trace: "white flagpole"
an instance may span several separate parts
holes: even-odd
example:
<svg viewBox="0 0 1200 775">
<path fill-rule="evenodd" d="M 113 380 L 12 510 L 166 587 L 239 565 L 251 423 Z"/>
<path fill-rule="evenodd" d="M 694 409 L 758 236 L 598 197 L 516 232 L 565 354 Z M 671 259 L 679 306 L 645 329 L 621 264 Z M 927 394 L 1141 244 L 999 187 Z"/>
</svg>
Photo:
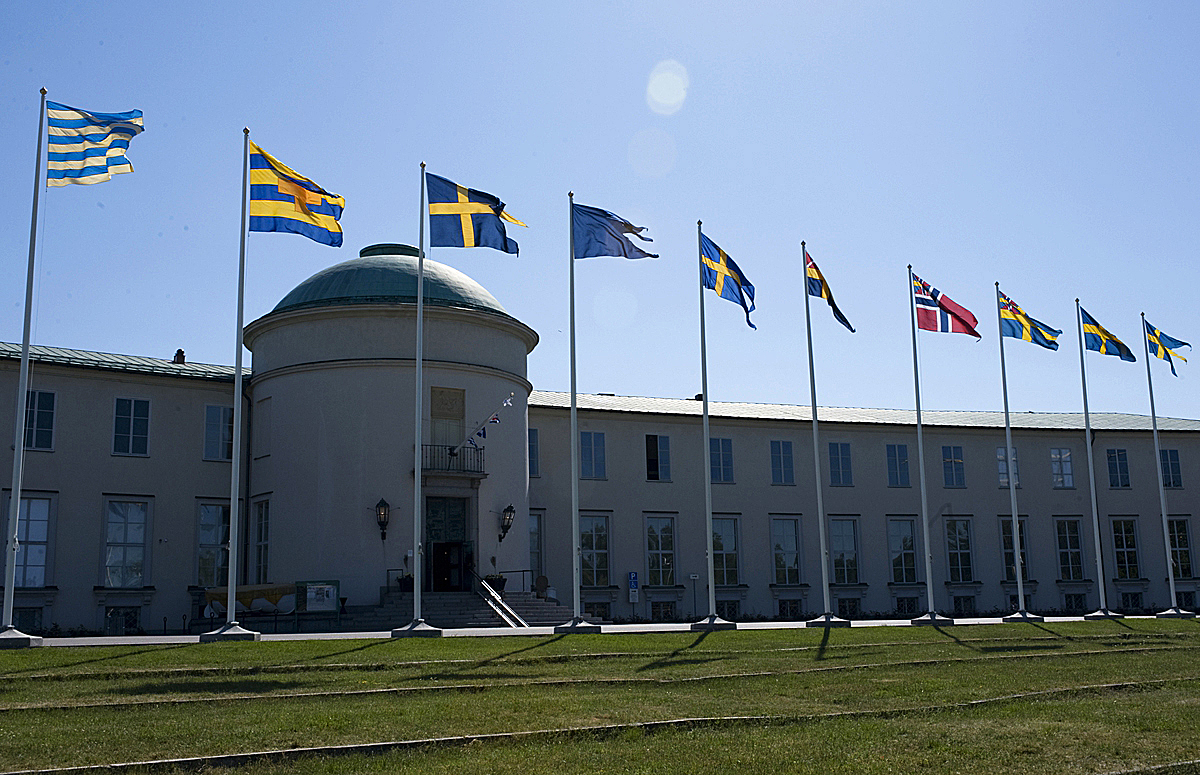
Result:
<svg viewBox="0 0 1200 775">
<path fill-rule="evenodd" d="M 39 208 L 42 168 L 43 127 L 46 119 L 46 89 L 42 87 L 40 107 L 28 260 L 21 360 L 17 390 L 13 451 L 14 457 L 8 523 L 9 528 L 3 606 L 3 620 L 0 624 L 0 647 L 33 647 L 42 645 L 42 638 L 24 634 L 15 627 L 14 614 L 17 557 L 19 546 L 19 523 L 25 442 L 24 432 L 27 409 L 29 374 L 29 357 L 34 278 L 35 272 L 36 230 Z"/>
<path fill-rule="evenodd" d="M 1008 486 L 1010 498 L 1012 540 L 1014 548 L 1014 564 L 1018 595 L 1018 609 L 1015 616 L 1004 617 L 1004 621 L 1044 621 L 1043 617 L 1031 616 L 1026 610 L 1023 583 L 1024 572 L 1021 551 L 1022 546 L 1020 538 L 1016 492 L 1017 478 L 1016 457 L 1012 443 L 1011 426 L 1007 386 L 1003 324 L 1001 312 L 1001 292 L 996 281 L 996 305 L 997 313 L 1003 402 L 1005 422 L 1005 434 Z"/>
<path fill-rule="evenodd" d="M 232 444 L 227 576 L 226 624 L 217 630 L 200 635 L 200 642 L 211 642 L 225 640 L 260 640 L 260 634 L 241 627 L 236 619 L 236 590 L 239 573 L 240 525 L 240 491 L 243 383 L 242 365 L 243 359 L 244 284 L 247 234 L 249 129 L 244 127 L 243 150 L 242 202 L 240 226 L 240 239 L 235 346 L 235 374 L 233 394 L 233 425 Z"/>
<path fill-rule="evenodd" d="M 1171 608 L 1156 615 L 1161 618 L 1190 618 L 1193 614 L 1179 608 L 1175 582 L 1174 561 L 1171 548 L 1168 517 L 1163 478 L 1164 480 L 1165 467 L 1163 463 L 1157 423 L 1150 362 L 1149 342 L 1147 337 L 1145 315 L 1141 312 L 1142 332 L 1145 351 L 1149 398 L 1151 413 L 1155 458 L 1158 464 L 1158 485 L 1169 588 L 1171 599 Z"/>
<path fill-rule="evenodd" d="M 912 624 L 949 625 L 955 624 L 953 619 L 939 616 L 935 610 L 932 567 L 932 546 L 931 527 L 928 516 L 928 504 L 921 408 L 919 369 L 918 331 L 912 267 L 908 264 L 908 289 L 911 317 L 911 330 L 913 354 L 918 462 L 920 485 L 920 501 L 925 549 L 925 569 L 927 596 L 927 614 L 912 620 Z"/>
<path fill-rule="evenodd" d="M 810 390 L 810 396 L 814 473 L 814 485 L 819 533 L 823 605 L 823 615 L 808 622 L 806 626 L 839 626 L 849 625 L 848 621 L 836 617 L 832 612 L 829 573 L 830 558 L 828 548 L 826 517 L 823 505 L 823 483 L 820 463 L 818 419 L 818 403 L 816 387 L 808 282 L 806 243 L 802 241 L 803 284 L 801 290 L 804 298 Z"/>
<path fill-rule="evenodd" d="M 716 611 L 715 584 L 715 574 L 713 550 L 713 532 L 711 470 L 711 443 L 708 402 L 705 309 L 703 270 L 701 265 L 701 281 L 699 285 L 699 314 L 702 386 L 701 396 L 702 408 L 703 450 L 702 458 L 703 466 L 703 480 L 705 484 L 705 513 L 708 616 L 693 625 L 693 628 L 711 629 L 720 624 L 731 624 L 718 619 Z M 697 220 L 698 261 L 702 261 L 702 222 Z"/>
<path fill-rule="evenodd" d="M 1106 589 L 1103 566 L 1101 541 L 1092 447 L 1092 435 L 1087 391 L 1086 366 L 1084 355 L 1084 340 L 1081 307 L 1078 298 L 1075 300 L 1078 336 L 1085 428 L 1085 444 L 1088 468 L 1094 539 L 1094 548 L 1100 609 L 1084 617 L 1095 619 L 1118 617 L 1107 608 Z"/>
</svg>

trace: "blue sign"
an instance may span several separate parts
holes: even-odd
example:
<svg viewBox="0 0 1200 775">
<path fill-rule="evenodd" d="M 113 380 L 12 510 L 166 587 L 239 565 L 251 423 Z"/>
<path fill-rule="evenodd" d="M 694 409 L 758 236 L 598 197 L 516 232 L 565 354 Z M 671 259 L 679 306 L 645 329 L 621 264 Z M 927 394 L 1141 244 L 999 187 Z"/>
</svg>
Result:
<svg viewBox="0 0 1200 775">
<path fill-rule="evenodd" d="M 629 572 L 628 576 L 629 584 L 629 589 L 638 589 L 638 577 L 637 572 Z"/>
</svg>

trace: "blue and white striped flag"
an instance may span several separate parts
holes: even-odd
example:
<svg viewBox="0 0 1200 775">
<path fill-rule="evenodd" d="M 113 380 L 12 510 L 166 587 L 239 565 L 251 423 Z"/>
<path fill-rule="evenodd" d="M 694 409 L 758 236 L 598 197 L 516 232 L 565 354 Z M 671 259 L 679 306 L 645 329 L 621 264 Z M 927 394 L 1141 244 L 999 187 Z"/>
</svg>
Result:
<svg viewBox="0 0 1200 775">
<path fill-rule="evenodd" d="M 125 155 L 131 138 L 143 131 L 143 111 L 136 110 L 120 113 L 93 113 L 47 100 L 48 165 L 47 170 L 47 185 L 92 184 L 107 181 L 115 174 L 133 172 L 133 167 Z"/>
</svg>

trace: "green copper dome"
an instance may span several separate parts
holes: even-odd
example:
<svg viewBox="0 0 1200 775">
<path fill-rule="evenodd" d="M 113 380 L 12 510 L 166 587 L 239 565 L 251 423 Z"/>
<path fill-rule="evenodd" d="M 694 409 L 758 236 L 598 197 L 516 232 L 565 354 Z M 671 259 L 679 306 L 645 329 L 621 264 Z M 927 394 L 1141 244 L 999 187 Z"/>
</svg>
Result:
<svg viewBox="0 0 1200 775">
<path fill-rule="evenodd" d="M 278 312 L 314 307 L 396 303 L 415 304 L 418 266 L 417 249 L 409 245 L 377 244 L 361 249 L 359 258 L 349 260 L 320 271 L 297 286 L 280 301 L 273 311 Z M 486 311 L 507 315 L 505 309 L 489 292 L 468 276 L 448 266 L 426 259 L 424 263 L 424 295 L 426 304 Z"/>
</svg>

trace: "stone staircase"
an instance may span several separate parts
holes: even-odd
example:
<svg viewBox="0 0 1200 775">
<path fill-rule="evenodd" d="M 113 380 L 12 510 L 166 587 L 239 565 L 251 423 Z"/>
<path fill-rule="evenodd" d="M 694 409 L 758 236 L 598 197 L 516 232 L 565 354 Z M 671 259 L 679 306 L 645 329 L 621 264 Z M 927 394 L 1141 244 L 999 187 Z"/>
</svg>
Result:
<svg viewBox="0 0 1200 775">
<path fill-rule="evenodd" d="M 473 592 L 424 592 L 421 599 L 423 619 L 430 625 L 446 629 L 485 627 L 504 628 L 508 627 L 479 595 Z M 398 593 L 392 590 L 381 590 L 381 604 L 377 606 L 348 606 L 347 613 L 342 616 L 341 630 L 346 631 L 380 631 L 401 627 L 412 621 L 413 593 Z M 572 618 L 572 610 L 554 601 L 538 599 L 533 592 L 505 592 L 504 601 L 531 626 L 550 626 L 565 623 Z"/>
</svg>

